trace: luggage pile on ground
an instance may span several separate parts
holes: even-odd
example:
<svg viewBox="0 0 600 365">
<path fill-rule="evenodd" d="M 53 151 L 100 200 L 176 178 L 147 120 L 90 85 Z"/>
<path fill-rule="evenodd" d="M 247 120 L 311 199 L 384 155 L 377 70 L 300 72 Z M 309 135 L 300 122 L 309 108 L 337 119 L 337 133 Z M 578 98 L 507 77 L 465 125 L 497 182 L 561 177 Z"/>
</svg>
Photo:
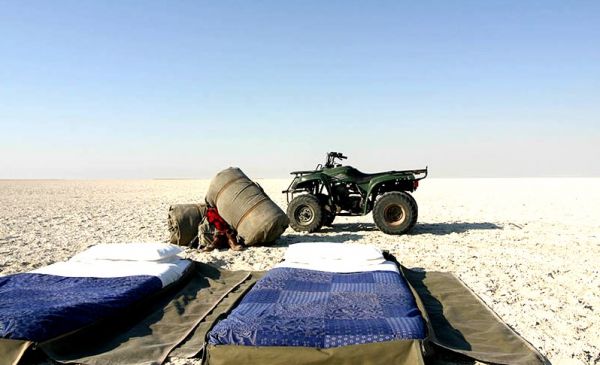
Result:
<svg viewBox="0 0 600 365">
<path fill-rule="evenodd" d="M 257 245 L 268 245 L 277 240 L 289 225 L 289 219 L 283 210 L 273 202 L 260 186 L 245 175 L 241 169 L 231 167 L 220 172 L 212 179 L 205 200 L 206 204 L 186 204 L 172 205 L 169 210 L 168 222 L 171 243 L 184 246 L 193 247 L 197 246 L 207 251 L 228 245 L 235 250 L 241 249 L 240 243 L 248 246 Z"/>
</svg>

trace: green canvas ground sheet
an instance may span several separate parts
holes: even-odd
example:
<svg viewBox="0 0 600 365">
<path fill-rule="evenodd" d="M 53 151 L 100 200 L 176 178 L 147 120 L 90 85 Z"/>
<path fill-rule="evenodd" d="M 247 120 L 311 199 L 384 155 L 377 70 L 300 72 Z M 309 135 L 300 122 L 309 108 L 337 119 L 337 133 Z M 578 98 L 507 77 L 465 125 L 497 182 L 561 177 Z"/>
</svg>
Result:
<svg viewBox="0 0 600 365">
<path fill-rule="evenodd" d="M 31 347 L 32 343 L 28 341 L 7 339 L 0 339 L 0 365 L 16 365 L 22 357 L 27 350 Z"/>
<path fill-rule="evenodd" d="M 211 345 L 207 348 L 208 352 L 206 363 L 212 365 L 243 364 L 269 364 L 276 365 L 325 364 L 348 365 L 358 364 L 371 365 L 385 365 L 389 364 L 410 365 L 424 365 L 420 342 L 416 340 L 399 340 L 355 345 L 324 349 L 297 347 L 279 347 L 275 346 L 263 347 L 227 345 L 215 346 Z"/>
<path fill-rule="evenodd" d="M 184 358 L 203 356 L 204 362 L 212 365 L 253 363 L 260 364 L 393 364 L 418 365 L 427 363 L 423 356 L 423 340 L 402 340 L 325 349 L 292 347 L 206 346 L 205 336 L 215 323 L 227 315 L 264 272 L 229 271 L 218 269 L 196 261 L 193 273 L 173 291 L 143 310 L 138 309 L 117 321 L 110 321 L 36 346 L 50 358 L 59 362 L 97 365 L 120 364 L 162 364 L 169 355 Z M 402 268 L 428 325 L 429 333 L 426 343 L 484 362 L 500 364 L 550 364 L 539 352 L 509 327 L 454 275 L 447 273 L 414 271 Z M 0 339 L 0 365 L 15 365 L 32 343 Z"/>
<path fill-rule="evenodd" d="M 549 364 L 548 360 L 531 345 L 508 326 L 475 294 L 461 281 L 451 273 L 439 272 L 422 272 L 403 269 L 405 276 L 419 297 L 429 318 L 432 331 L 429 335 L 429 340 L 438 346 L 483 362 L 498 364 Z"/>
</svg>

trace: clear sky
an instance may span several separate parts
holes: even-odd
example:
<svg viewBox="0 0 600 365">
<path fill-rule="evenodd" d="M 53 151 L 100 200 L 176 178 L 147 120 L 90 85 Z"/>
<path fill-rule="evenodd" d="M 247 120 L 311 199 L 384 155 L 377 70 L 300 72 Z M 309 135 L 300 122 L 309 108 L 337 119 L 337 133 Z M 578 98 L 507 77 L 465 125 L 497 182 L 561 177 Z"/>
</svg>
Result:
<svg viewBox="0 0 600 365">
<path fill-rule="evenodd" d="M 339 150 L 350 156 L 349 162 L 365 172 L 429 166 L 434 177 L 600 176 L 600 2 L 596 1 L 79 1 L 0 1 L 0 178 L 117 178 L 206 177 L 229 165 L 242 167 L 251 177 L 286 177 L 289 171 L 313 168 L 329 150 Z"/>
</svg>

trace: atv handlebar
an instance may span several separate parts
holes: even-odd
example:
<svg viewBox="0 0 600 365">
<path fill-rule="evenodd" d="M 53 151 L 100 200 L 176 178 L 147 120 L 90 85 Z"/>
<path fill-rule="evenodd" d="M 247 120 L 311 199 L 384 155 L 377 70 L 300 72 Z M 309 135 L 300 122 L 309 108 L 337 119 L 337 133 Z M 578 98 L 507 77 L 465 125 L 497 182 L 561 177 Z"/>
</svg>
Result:
<svg viewBox="0 0 600 365">
<path fill-rule="evenodd" d="M 328 159 L 331 155 L 332 158 L 343 159 L 347 159 L 347 156 L 345 156 L 341 153 L 335 152 L 329 152 L 327 155 Z"/>
<path fill-rule="evenodd" d="M 330 168 L 335 167 L 336 165 L 336 159 L 341 159 L 339 160 L 347 159 L 347 156 L 345 156 L 341 153 L 337 152 L 328 152 L 326 156 L 326 160 L 325 167 Z"/>
</svg>

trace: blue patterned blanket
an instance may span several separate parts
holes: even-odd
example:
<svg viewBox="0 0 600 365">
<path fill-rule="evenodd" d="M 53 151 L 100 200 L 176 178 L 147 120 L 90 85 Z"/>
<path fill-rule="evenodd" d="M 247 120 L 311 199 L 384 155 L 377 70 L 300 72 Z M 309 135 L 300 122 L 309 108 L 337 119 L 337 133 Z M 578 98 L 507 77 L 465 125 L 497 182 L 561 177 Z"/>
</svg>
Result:
<svg viewBox="0 0 600 365">
<path fill-rule="evenodd" d="M 41 342 L 81 328 L 100 320 L 117 314 L 125 308 L 158 291 L 163 287 L 159 277 L 145 275 L 113 278 L 66 277 L 42 274 L 23 273 L 0 277 L 0 338 L 21 339 Z"/>
<path fill-rule="evenodd" d="M 269 271 L 266 276 L 259 280 L 227 318 L 216 324 L 209 334 L 208 343 L 213 344 L 229 344 L 255 346 L 298 346 L 324 348 L 401 339 L 422 339 L 426 336 L 424 321 L 406 282 L 398 273 L 385 271 L 350 273 L 346 274 L 287 268 L 276 268 Z"/>
</svg>

